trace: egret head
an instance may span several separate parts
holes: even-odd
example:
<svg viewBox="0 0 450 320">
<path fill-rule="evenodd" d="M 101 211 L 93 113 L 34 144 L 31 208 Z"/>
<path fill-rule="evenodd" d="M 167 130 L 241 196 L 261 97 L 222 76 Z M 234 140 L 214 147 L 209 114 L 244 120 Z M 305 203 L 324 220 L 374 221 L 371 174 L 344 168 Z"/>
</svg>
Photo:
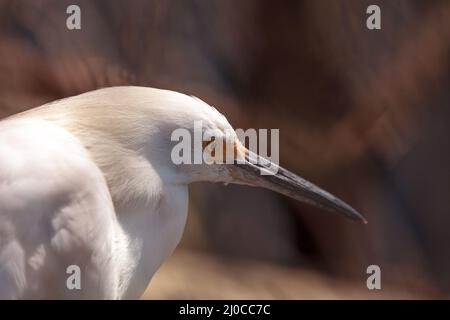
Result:
<svg viewBox="0 0 450 320">
<path fill-rule="evenodd" d="M 199 99 L 172 91 L 141 87 L 115 87 L 94 91 L 41 108 L 39 112 L 65 126 L 84 142 L 107 180 L 114 203 L 123 203 L 141 196 L 146 197 L 158 191 L 149 187 L 148 181 L 159 180 L 166 183 L 183 184 L 200 181 L 219 182 L 241 184 L 269 189 L 294 199 L 314 205 L 327 210 L 342 214 L 354 220 L 366 221 L 358 212 L 342 201 L 311 183 L 279 166 L 277 162 L 257 154 L 255 148 L 246 148 L 235 131 L 224 116 L 214 108 Z"/>
<path fill-rule="evenodd" d="M 215 109 L 197 98 L 190 97 L 189 106 L 185 106 L 178 114 L 183 119 L 177 123 L 182 125 L 174 130 L 171 135 L 172 145 L 171 158 L 179 175 L 185 178 L 185 182 L 205 181 L 241 184 L 269 189 L 294 199 L 311 204 L 326 210 L 342 214 L 354 220 L 358 220 L 366 223 L 364 217 L 351 207 L 336 197 L 297 175 L 281 167 L 276 163 L 245 147 L 225 117 Z"/>
</svg>

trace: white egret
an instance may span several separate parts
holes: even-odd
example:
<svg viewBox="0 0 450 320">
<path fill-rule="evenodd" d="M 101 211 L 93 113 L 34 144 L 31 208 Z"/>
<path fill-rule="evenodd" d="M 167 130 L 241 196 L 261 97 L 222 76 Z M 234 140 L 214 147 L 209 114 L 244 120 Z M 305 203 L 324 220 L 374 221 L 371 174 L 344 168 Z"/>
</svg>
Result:
<svg viewBox="0 0 450 320">
<path fill-rule="evenodd" d="M 280 167 L 276 175 L 260 175 L 265 164 L 249 161 L 258 156 L 250 152 L 237 140 L 223 137 L 225 145 L 234 149 L 245 158 L 245 163 L 235 164 L 175 165 L 171 160 L 171 132 L 178 128 L 192 129 L 194 120 L 200 120 L 209 128 L 223 132 L 231 127 L 226 118 L 213 108 L 198 99 L 171 91 L 140 87 L 114 87 L 94 91 L 54 102 L 5 119 L 0 122 L 0 298 L 59 298 L 63 299 L 88 298 L 108 299 L 139 298 L 162 262 L 174 250 L 182 235 L 187 216 L 189 183 L 197 181 L 228 182 L 264 187 L 303 201 L 364 221 L 361 215 L 345 203 L 301 178 Z M 69 266 L 78 266 L 80 271 L 80 287 L 68 288 L 67 283 Z"/>
</svg>

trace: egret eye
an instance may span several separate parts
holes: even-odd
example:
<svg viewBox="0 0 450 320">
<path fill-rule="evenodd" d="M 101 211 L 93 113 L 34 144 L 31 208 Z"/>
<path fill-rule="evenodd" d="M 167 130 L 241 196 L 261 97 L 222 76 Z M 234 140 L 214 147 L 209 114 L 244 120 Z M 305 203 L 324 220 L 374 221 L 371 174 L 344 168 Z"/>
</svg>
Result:
<svg viewBox="0 0 450 320">
<path fill-rule="evenodd" d="M 208 164 L 219 163 L 220 161 L 220 154 L 217 149 L 217 141 L 215 137 L 212 137 L 211 141 L 204 141 L 203 144 L 204 145 L 203 156 L 204 163 Z"/>
<path fill-rule="evenodd" d="M 211 137 L 211 140 L 207 140 L 202 142 L 203 151 L 206 152 L 210 151 L 209 152 L 209 154 L 214 157 L 215 155 L 215 149 L 213 148 L 211 152 L 212 145 L 213 145 L 215 141 L 215 137 Z"/>
<path fill-rule="evenodd" d="M 216 140 L 213 140 L 208 143 L 205 149 L 205 150 L 207 153 L 211 158 L 215 158 L 216 156 L 216 147 L 217 145 Z"/>
<path fill-rule="evenodd" d="M 230 141 L 225 141 L 219 137 L 220 138 L 215 138 L 210 141 L 204 141 L 203 145 L 204 145 L 203 153 L 204 155 L 204 161 L 209 164 L 215 163 L 216 164 L 225 164 L 223 163 L 233 164 L 235 160 L 236 154 L 235 148 L 236 148 L 234 143 Z"/>
</svg>

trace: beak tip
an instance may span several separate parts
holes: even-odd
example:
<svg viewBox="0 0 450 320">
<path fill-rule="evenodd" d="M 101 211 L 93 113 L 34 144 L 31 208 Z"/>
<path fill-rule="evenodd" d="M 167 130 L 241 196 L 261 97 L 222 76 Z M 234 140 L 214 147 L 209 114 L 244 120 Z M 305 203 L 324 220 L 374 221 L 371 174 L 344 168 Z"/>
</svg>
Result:
<svg viewBox="0 0 450 320">
<path fill-rule="evenodd" d="M 361 214 L 355 210 L 353 211 L 354 216 L 353 216 L 355 221 L 356 220 L 360 222 L 361 222 L 366 225 L 368 224 L 368 220 Z"/>
</svg>

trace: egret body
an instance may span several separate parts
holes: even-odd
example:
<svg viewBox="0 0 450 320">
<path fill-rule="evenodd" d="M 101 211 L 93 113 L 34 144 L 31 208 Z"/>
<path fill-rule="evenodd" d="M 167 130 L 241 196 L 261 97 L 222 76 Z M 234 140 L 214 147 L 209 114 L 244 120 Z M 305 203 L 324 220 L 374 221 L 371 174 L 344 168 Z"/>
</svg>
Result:
<svg viewBox="0 0 450 320">
<path fill-rule="evenodd" d="M 171 91 L 140 87 L 114 87 L 94 91 L 54 102 L 5 119 L 0 122 L 0 298 L 89 298 L 106 299 L 139 298 L 149 283 L 154 273 L 179 242 L 186 222 L 188 203 L 188 185 L 195 181 L 228 182 L 264 187 L 329 210 L 342 213 L 353 219 L 364 220 L 355 210 L 330 194 L 282 168 L 274 175 L 260 175 L 266 164 L 249 161 L 259 157 L 246 149 L 234 135 L 220 137 L 226 146 L 232 148 L 246 160 L 242 164 L 174 164 L 171 160 L 172 141 L 171 134 L 177 127 L 192 130 L 194 121 L 201 120 L 205 127 L 220 133 L 232 129 L 225 117 L 216 110 L 198 99 Z M 81 289 L 68 290 L 66 269 L 71 265 L 80 266 Z"/>
</svg>

